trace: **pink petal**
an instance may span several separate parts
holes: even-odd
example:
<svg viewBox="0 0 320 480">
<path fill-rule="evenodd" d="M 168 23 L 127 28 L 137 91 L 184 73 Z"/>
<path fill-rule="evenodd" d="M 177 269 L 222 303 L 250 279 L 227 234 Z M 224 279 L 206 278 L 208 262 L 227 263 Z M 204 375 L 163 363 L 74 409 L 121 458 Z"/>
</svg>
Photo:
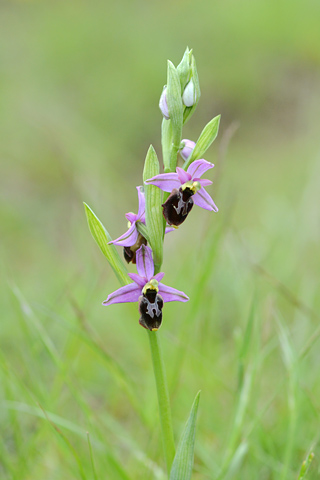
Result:
<svg viewBox="0 0 320 480">
<path fill-rule="evenodd" d="M 117 303 L 122 303 L 137 302 L 139 297 L 141 294 L 141 288 L 134 283 L 130 284 L 120 288 L 114 292 L 109 295 L 107 299 L 103 302 L 103 305 L 109 305 Z"/>
<path fill-rule="evenodd" d="M 192 152 L 196 145 L 194 141 L 188 139 L 184 139 L 180 142 L 185 144 L 184 145 L 183 149 L 180 152 L 181 157 L 186 161 L 190 156 Z"/>
<path fill-rule="evenodd" d="M 152 184 L 158 187 L 162 190 L 167 192 L 171 192 L 174 188 L 178 188 L 182 185 L 180 181 L 177 173 L 166 173 L 164 174 L 160 174 L 145 181 L 144 183 L 148 185 L 148 184 Z"/>
<path fill-rule="evenodd" d="M 193 178 L 199 178 L 209 169 L 214 167 L 215 166 L 211 163 L 203 159 L 200 159 L 193 162 L 192 162 L 187 171 L 192 177 Z"/>
<path fill-rule="evenodd" d="M 162 282 L 161 281 L 163 278 L 165 274 L 164 272 L 160 272 L 153 277 L 153 278 L 157 280 L 158 282 Z"/>
<path fill-rule="evenodd" d="M 133 273 L 128 273 L 128 275 L 136 284 L 142 288 L 144 287 L 144 285 L 149 281 L 145 278 L 143 278 L 138 275 L 139 274 Z"/>
<path fill-rule="evenodd" d="M 140 219 L 141 221 L 141 217 L 144 215 L 145 209 L 145 197 L 143 189 L 143 187 L 139 186 L 137 187 L 138 195 L 139 206 L 138 210 L 137 219 Z"/>
<path fill-rule="evenodd" d="M 195 204 L 207 210 L 218 212 L 218 209 L 210 195 L 208 194 L 204 188 L 200 188 L 200 190 L 192 197 Z"/>
<path fill-rule="evenodd" d="M 159 107 L 165 119 L 169 120 L 169 113 L 168 108 L 166 95 L 167 87 L 165 87 L 162 92 L 159 103 Z"/>
<path fill-rule="evenodd" d="M 135 223 L 135 221 L 128 230 L 128 231 L 118 238 L 117 239 L 110 242 L 109 243 L 118 245 L 123 246 L 128 246 L 126 247 L 132 246 L 136 243 L 138 236 L 138 232 Z"/>
<path fill-rule="evenodd" d="M 204 179 L 194 178 L 194 181 L 199 181 L 200 185 L 203 187 L 205 187 L 211 185 L 213 182 L 207 179 Z"/>
<path fill-rule="evenodd" d="M 152 277 L 154 273 L 154 264 L 152 256 L 152 251 L 150 247 L 143 245 L 137 250 L 136 255 L 136 260 L 137 270 L 140 277 L 145 277 L 149 282 Z"/>
<path fill-rule="evenodd" d="M 126 218 L 131 224 L 137 220 L 137 215 L 131 212 L 127 213 L 125 215 Z"/>
<path fill-rule="evenodd" d="M 181 184 L 183 184 L 191 180 L 191 175 L 181 168 L 179 167 L 177 167 L 176 170 L 180 180 Z"/>
<path fill-rule="evenodd" d="M 189 300 L 189 297 L 183 292 L 175 289 L 171 287 L 165 285 L 161 283 L 159 283 L 159 293 L 162 297 L 164 301 L 165 302 L 169 302 L 176 301 L 185 302 Z"/>
<path fill-rule="evenodd" d="M 169 233 L 177 229 L 169 226 L 168 225 L 165 229 L 165 234 Z"/>
</svg>

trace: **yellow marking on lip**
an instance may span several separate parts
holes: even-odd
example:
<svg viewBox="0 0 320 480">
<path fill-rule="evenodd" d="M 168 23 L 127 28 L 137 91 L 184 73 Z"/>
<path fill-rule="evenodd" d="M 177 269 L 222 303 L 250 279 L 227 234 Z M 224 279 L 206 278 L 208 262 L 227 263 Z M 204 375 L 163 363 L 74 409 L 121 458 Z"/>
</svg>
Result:
<svg viewBox="0 0 320 480">
<path fill-rule="evenodd" d="M 201 187 L 200 182 L 198 181 L 193 181 L 193 183 L 190 179 L 190 181 L 184 183 L 181 188 L 184 190 L 188 188 L 190 190 L 195 194 Z"/>
<path fill-rule="evenodd" d="M 152 331 L 158 331 L 158 328 L 153 328 Z"/>
<path fill-rule="evenodd" d="M 154 291 L 159 292 L 158 283 L 159 282 L 155 279 L 151 279 L 151 281 L 144 285 L 142 292 L 144 294 L 146 294 L 147 290 L 156 290 Z"/>
</svg>

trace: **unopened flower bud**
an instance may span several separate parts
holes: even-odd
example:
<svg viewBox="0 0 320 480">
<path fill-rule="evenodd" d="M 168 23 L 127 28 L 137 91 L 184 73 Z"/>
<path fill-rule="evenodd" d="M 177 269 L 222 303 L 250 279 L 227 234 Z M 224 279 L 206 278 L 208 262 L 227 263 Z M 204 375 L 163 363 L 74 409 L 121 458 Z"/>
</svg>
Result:
<svg viewBox="0 0 320 480">
<path fill-rule="evenodd" d="M 166 95 L 167 89 L 167 87 L 165 87 L 162 92 L 159 103 L 159 107 L 165 119 L 169 120 L 169 112 L 168 108 Z"/>
<path fill-rule="evenodd" d="M 190 107 L 194 105 L 196 101 L 196 95 L 195 88 L 192 78 L 186 86 L 184 90 L 182 98 L 184 105 L 187 105 L 185 106 Z"/>
<path fill-rule="evenodd" d="M 196 144 L 192 141 L 187 139 L 183 139 L 181 143 L 185 145 L 183 147 L 180 151 L 180 154 L 183 159 L 184 160 L 186 161 L 190 156 L 192 153 L 194 149 Z"/>
</svg>

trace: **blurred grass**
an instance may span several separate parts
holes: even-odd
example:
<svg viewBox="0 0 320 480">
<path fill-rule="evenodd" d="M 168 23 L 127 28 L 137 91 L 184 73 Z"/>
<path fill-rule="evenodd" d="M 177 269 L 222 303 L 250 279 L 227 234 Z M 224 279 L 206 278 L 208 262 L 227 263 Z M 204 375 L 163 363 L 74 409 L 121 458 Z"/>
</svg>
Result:
<svg viewBox="0 0 320 480">
<path fill-rule="evenodd" d="M 195 209 L 185 225 L 166 238 L 164 268 L 167 283 L 187 292 L 191 300 L 187 305 L 166 305 L 161 333 L 171 393 L 175 435 L 180 435 L 196 391 L 202 390 L 196 441 L 195 479 L 229 478 L 297 479 L 302 462 L 311 449 L 316 455 L 307 478 L 316 478 L 319 467 L 319 346 L 317 334 L 307 353 L 301 357 L 319 324 L 319 156 L 320 4 L 314 1 L 198 2 L 93 2 L 2 2 L 0 21 L 0 158 L 1 269 L 4 283 L 1 291 L 0 478 L 6 480 L 94 478 L 93 458 L 97 479 L 164 479 L 157 406 L 146 334 L 139 326 L 136 304 L 102 308 L 101 301 L 119 285 L 88 232 L 82 202 L 87 201 L 114 237 L 122 233 L 126 223 L 122 213 L 137 209 L 135 185 L 141 184 L 143 160 L 151 142 L 160 156 L 160 117 L 158 101 L 165 78 L 167 57 L 177 64 L 187 44 L 194 49 L 203 94 L 197 111 L 185 130 L 185 137 L 197 138 L 207 120 L 222 113 L 221 133 L 205 158 L 216 163 L 212 195 L 221 210 L 216 216 Z M 238 127 L 228 145 L 228 134 Z M 86 432 L 90 434 L 92 456 Z"/>
</svg>

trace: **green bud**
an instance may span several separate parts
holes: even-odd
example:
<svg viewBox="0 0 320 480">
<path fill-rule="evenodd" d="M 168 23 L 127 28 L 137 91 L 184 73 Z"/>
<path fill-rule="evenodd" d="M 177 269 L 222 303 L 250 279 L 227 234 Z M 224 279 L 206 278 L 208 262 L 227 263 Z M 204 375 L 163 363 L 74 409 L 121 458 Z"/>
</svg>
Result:
<svg viewBox="0 0 320 480">
<path fill-rule="evenodd" d="M 184 90 L 182 98 L 184 105 L 188 107 L 192 107 L 196 102 L 196 93 L 194 84 L 192 79 L 191 79 L 186 86 Z"/>
<path fill-rule="evenodd" d="M 191 49 L 190 51 L 188 47 L 187 48 L 180 63 L 177 67 L 177 71 L 179 76 L 181 88 L 181 94 L 182 94 L 190 78 L 191 74 L 191 63 L 192 51 Z"/>
</svg>

